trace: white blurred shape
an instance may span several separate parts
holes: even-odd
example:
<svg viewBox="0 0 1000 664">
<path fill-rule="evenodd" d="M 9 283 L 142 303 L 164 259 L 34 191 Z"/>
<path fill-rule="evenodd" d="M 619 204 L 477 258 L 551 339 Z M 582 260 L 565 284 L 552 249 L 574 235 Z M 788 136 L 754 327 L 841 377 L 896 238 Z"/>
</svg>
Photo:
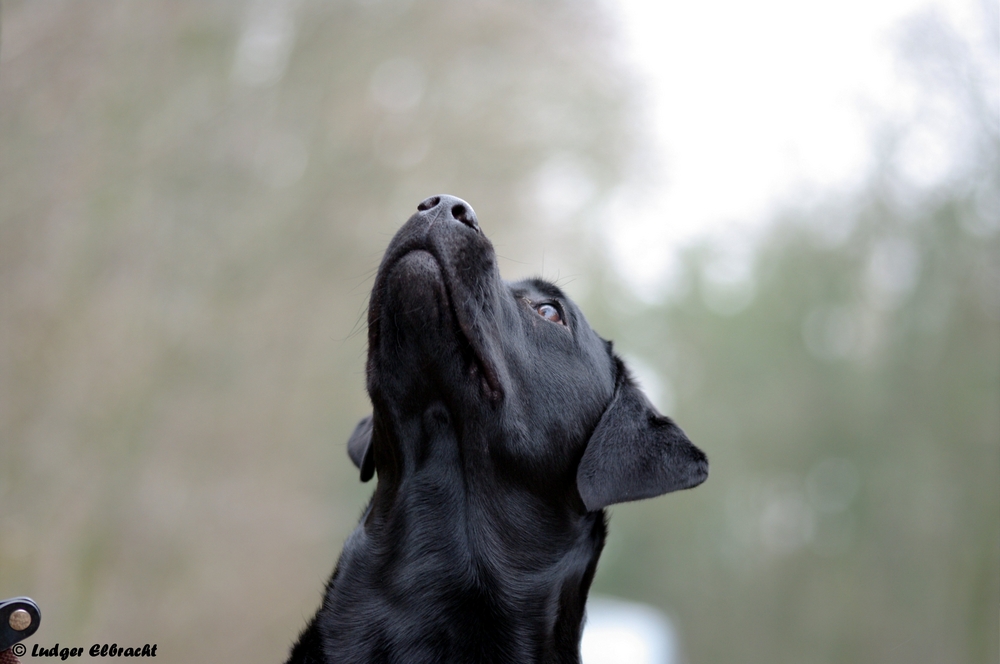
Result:
<svg viewBox="0 0 1000 664">
<path fill-rule="evenodd" d="M 951 134 L 932 124 L 925 122 L 911 128 L 902 141 L 897 158 L 898 165 L 903 175 L 918 187 L 928 188 L 946 179 L 949 174 L 955 171 L 959 157 L 953 144 L 954 138 Z M 954 123 L 958 118 L 952 118 Z"/>
<path fill-rule="evenodd" d="M 601 215 L 605 220 L 603 228 L 604 239 L 615 268 L 639 299 L 650 304 L 659 303 L 671 295 L 672 277 L 679 276 L 680 262 L 675 254 L 668 226 L 672 220 L 668 220 L 661 210 L 643 203 L 642 195 L 628 187 L 622 187 L 611 196 Z"/>
<path fill-rule="evenodd" d="M 258 0 L 250 4 L 245 25 L 238 44 L 232 74 L 233 80 L 250 87 L 265 87 L 277 83 L 284 75 L 295 40 L 296 28 L 294 17 L 294 8 L 292 0 Z"/>
<path fill-rule="evenodd" d="M 836 3 L 804 3 L 791 0 L 763 0 L 752 3 L 724 0 L 681 3 L 617 0 L 629 58 L 645 87 L 648 118 L 653 130 L 650 163 L 665 163 L 665 169 L 642 168 L 645 190 L 631 197 L 629 213 L 608 207 L 608 250 L 617 271 L 641 299 L 656 301 L 665 290 L 656 283 L 671 276 L 672 255 L 732 219 L 758 234 L 777 206 L 793 203 L 821 191 L 849 191 L 864 181 L 877 161 L 872 137 L 886 121 L 917 127 L 901 141 L 900 165 L 909 181 L 924 187 L 952 177 L 966 143 L 965 119 L 957 118 L 953 108 L 928 106 L 915 79 L 900 72 L 893 36 L 903 18 L 929 6 L 937 7 L 935 17 L 974 42 L 980 29 L 974 2 L 934 0 L 846 0 Z M 738 309 L 739 298 L 717 298 L 722 310 Z M 983 90 L 992 101 L 996 91 L 984 83 Z M 978 47 L 992 61 L 994 51 Z"/>
<path fill-rule="evenodd" d="M 370 80 L 370 92 L 374 100 L 384 109 L 396 113 L 403 113 L 414 110 L 423 98 L 426 84 L 424 70 L 413 58 L 402 57 L 385 61 L 376 68 Z"/>
<path fill-rule="evenodd" d="M 559 154 L 548 159 L 533 176 L 533 197 L 540 209 L 543 221 L 555 224 L 561 224 L 570 218 L 592 199 L 596 188 L 588 168 L 576 157 L 570 154 Z"/>
<path fill-rule="evenodd" d="M 582 664 L 679 664 L 679 650 L 675 630 L 665 615 L 655 608 L 647 605 L 606 597 L 592 595 L 587 602 L 587 617 L 583 632 L 581 644 Z"/>
</svg>

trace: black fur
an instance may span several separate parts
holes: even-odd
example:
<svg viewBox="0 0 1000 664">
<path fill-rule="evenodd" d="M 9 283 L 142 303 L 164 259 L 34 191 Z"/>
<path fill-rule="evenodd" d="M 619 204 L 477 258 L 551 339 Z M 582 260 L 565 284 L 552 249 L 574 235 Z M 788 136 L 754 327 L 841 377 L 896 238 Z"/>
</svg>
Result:
<svg viewBox="0 0 1000 664">
<path fill-rule="evenodd" d="M 533 279 L 508 284 L 499 277 L 494 251 L 467 203 L 448 195 L 425 200 L 392 240 L 376 276 L 369 309 L 367 385 L 374 413 L 361 421 L 348 442 L 349 453 L 365 481 L 378 474 L 374 495 L 343 551 L 320 608 L 291 652 L 288 664 L 577 663 L 586 598 L 606 536 L 604 506 L 695 486 L 707 478 L 707 459 L 671 420 L 657 413 L 631 380 L 623 363 L 587 323 L 579 309 L 553 284 Z"/>
</svg>

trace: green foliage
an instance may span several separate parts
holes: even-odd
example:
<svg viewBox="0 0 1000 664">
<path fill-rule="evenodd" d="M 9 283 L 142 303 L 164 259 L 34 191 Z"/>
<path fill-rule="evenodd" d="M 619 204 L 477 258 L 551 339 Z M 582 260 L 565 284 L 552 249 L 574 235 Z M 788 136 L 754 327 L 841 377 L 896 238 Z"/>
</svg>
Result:
<svg viewBox="0 0 1000 664">
<path fill-rule="evenodd" d="M 713 283 L 714 248 L 707 245 L 687 256 L 688 291 L 667 304 L 604 320 L 626 349 L 651 363 L 676 386 L 676 419 L 711 458 L 711 478 L 691 494 L 614 510 L 611 556 L 598 574 L 598 590 L 628 593 L 675 611 L 693 661 L 788 662 L 991 662 L 996 657 L 1000 575 L 1000 236 L 996 204 L 1000 180 L 995 157 L 978 164 L 963 182 L 932 192 L 912 192 L 885 173 L 855 197 L 785 214 L 759 245 L 749 276 L 739 283 Z M 719 310 L 720 288 L 754 293 L 746 308 Z"/>
</svg>

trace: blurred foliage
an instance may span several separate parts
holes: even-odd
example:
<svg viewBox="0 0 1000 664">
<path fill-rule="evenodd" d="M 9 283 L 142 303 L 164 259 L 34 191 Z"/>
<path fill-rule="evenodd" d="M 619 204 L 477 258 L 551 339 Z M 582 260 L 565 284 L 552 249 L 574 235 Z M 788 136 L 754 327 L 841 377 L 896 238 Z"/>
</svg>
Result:
<svg viewBox="0 0 1000 664">
<path fill-rule="evenodd" d="M 978 143 L 949 182 L 917 190 L 897 175 L 891 144 L 863 191 L 782 213 L 753 252 L 724 242 L 706 243 L 689 252 L 670 302 L 646 308 L 613 288 L 590 304 L 603 329 L 670 382 L 657 391 L 671 395 L 678 423 L 710 454 L 709 482 L 688 494 L 614 508 L 609 547 L 594 588 L 641 598 L 674 612 L 692 662 L 791 663 L 806 662 L 995 663 L 1000 613 L 1000 126 L 999 109 L 973 104 L 965 107 Z"/>
<path fill-rule="evenodd" d="M 7 2 L 3 5 L 0 89 L 0 597 L 31 594 L 46 614 L 38 643 L 158 642 L 162 656 L 189 661 L 277 662 L 318 603 L 322 585 L 369 492 L 343 454 L 346 435 L 369 407 L 363 391 L 364 308 L 373 271 L 390 236 L 425 196 L 448 191 L 472 202 L 510 277 L 556 265 L 597 329 L 662 382 L 659 400 L 712 459 L 712 476 L 698 490 L 616 507 L 594 589 L 650 602 L 671 612 L 692 662 L 996 662 L 1000 616 L 1000 145 L 995 108 L 974 99 L 978 148 L 951 182 L 921 190 L 901 182 L 891 145 L 860 192 L 786 210 L 761 240 L 708 243 L 689 252 L 670 300 L 649 306 L 621 287 L 599 244 L 599 207 L 644 150 L 631 81 L 614 56 L 615 34 L 600 4 L 565 0 L 139 3 Z"/>
<path fill-rule="evenodd" d="M 626 79 L 607 56 L 611 34 L 593 2 L 102 2 L 4 2 L 0 60 L 0 558 L 0 596 L 33 595 L 44 611 L 38 642 L 158 642 L 163 656 L 188 661 L 278 662 L 316 605 L 341 543 L 355 523 L 368 492 L 344 454 L 345 438 L 368 407 L 363 385 L 364 311 L 371 276 L 390 237 L 425 196 L 449 191 L 471 200 L 499 249 L 521 258 L 537 177 L 553 159 L 587 164 L 595 196 L 615 183 L 632 142 Z"/>
</svg>

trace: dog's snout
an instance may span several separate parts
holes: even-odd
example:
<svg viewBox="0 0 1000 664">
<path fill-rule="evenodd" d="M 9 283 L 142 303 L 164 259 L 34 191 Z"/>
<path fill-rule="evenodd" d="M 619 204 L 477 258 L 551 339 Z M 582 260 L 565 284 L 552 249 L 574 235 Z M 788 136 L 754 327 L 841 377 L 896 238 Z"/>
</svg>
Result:
<svg viewBox="0 0 1000 664">
<path fill-rule="evenodd" d="M 418 212 L 429 216 L 438 217 L 459 222 L 476 231 L 481 231 L 474 211 L 468 203 L 456 197 L 447 195 L 429 197 L 417 205 Z"/>
</svg>

